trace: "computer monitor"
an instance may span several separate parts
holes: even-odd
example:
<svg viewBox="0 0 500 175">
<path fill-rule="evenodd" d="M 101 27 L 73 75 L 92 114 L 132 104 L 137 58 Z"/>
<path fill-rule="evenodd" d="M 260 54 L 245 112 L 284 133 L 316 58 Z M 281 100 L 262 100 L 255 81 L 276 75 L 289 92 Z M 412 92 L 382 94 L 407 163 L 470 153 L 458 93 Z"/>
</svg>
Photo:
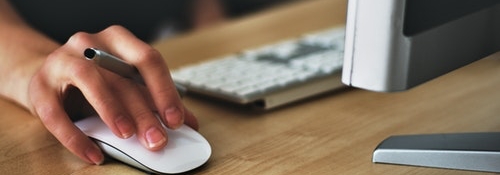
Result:
<svg viewBox="0 0 500 175">
<path fill-rule="evenodd" d="M 368 90 L 384 92 L 403 91 L 489 55 L 500 50 L 500 1 L 496 0 L 349 0 L 346 27 L 346 36 L 342 82 L 348 85 Z M 373 154 L 373 162 L 446 168 L 483 171 L 500 172 L 500 132 L 498 133 L 472 133 L 393 136 L 383 141 L 375 150 Z"/>
<path fill-rule="evenodd" d="M 342 81 L 348 85 L 374 91 L 389 92 L 406 90 L 455 69 L 463 66 L 498 51 L 500 47 L 500 1 L 496 0 L 349 0 L 346 27 L 345 55 L 343 69 Z"/>
</svg>

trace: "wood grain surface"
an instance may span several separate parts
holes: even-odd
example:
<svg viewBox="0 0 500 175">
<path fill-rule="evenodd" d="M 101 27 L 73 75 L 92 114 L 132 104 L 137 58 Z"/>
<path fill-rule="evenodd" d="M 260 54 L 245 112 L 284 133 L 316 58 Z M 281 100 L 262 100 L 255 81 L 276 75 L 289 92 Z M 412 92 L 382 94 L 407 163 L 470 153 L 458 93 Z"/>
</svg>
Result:
<svg viewBox="0 0 500 175">
<path fill-rule="evenodd" d="M 500 52 L 431 81 L 408 91 L 388 94 L 371 92 L 352 88 L 327 93 L 269 111 L 259 111 L 246 106 L 241 106 L 209 98 L 192 95 L 185 97 L 183 101 L 199 119 L 200 131 L 212 145 L 213 154 L 205 165 L 185 174 L 427 174 L 484 174 L 480 172 L 379 164 L 371 163 L 372 151 L 381 141 L 391 135 L 410 134 L 464 132 L 487 132 L 500 130 Z M 233 20 L 207 29 L 187 33 L 177 37 L 155 43 L 155 47 L 161 51 L 171 68 L 177 68 L 183 65 L 194 63 L 280 40 L 299 36 L 303 33 L 343 25 L 345 21 L 346 0 L 308 0 L 282 6 L 247 17 Z M 68 151 L 49 133 L 37 119 L 15 104 L 0 98 L 0 174 L 146 174 L 114 160 L 107 160 L 105 164 L 100 166 L 89 165 L 75 157 Z"/>
</svg>

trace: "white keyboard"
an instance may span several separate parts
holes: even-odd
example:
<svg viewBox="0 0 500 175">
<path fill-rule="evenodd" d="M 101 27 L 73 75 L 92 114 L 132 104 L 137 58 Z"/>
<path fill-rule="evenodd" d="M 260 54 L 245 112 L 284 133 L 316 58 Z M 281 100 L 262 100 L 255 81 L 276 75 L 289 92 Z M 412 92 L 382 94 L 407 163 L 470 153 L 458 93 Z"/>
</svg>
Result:
<svg viewBox="0 0 500 175">
<path fill-rule="evenodd" d="M 343 63 L 344 37 L 345 29 L 340 27 L 308 34 L 300 37 L 271 44 L 255 49 L 250 49 L 243 52 L 188 66 L 172 71 L 172 76 L 175 82 L 184 86 L 191 91 L 243 104 L 254 103 L 265 109 L 278 106 L 343 86 L 340 80 L 340 75 Z"/>
</svg>

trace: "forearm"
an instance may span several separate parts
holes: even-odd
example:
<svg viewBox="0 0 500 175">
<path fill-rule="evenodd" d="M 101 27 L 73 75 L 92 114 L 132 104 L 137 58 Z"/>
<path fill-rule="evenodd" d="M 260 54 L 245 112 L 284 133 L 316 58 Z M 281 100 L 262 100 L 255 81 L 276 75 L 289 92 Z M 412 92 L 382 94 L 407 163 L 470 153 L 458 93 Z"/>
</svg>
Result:
<svg viewBox="0 0 500 175">
<path fill-rule="evenodd" d="M 41 65 L 48 54 L 54 50 L 60 45 L 47 37 L 31 28 L 19 17 L 11 7 L 6 0 L 0 0 L 0 62 L 3 64 L 0 64 L 0 95 L 1 95 L 18 103 L 31 111 L 32 107 L 28 97 L 28 88 L 31 78 Z"/>
</svg>

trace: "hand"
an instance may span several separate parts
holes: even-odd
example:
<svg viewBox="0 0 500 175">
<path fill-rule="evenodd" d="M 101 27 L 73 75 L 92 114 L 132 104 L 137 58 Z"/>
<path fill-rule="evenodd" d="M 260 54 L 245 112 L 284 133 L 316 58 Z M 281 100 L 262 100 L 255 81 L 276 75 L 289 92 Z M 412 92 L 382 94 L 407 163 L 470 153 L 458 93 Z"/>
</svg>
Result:
<svg viewBox="0 0 500 175">
<path fill-rule="evenodd" d="M 124 139 L 136 134 L 141 143 L 147 148 L 153 151 L 161 149 L 167 144 L 167 137 L 166 132 L 161 125 L 161 121 L 168 127 L 174 129 L 185 123 L 195 129 L 199 128 L 196 119 L 182 104 L 169 73 L 168 69 L 160 53 L 147 44 L 138 39 L 126 29 L 120 26 L 112 26 L 96 34 L 90 34 L 81 32 L 74 35 L 62 46 L 48 56 L 42 66 L 34 75 L 29 85 L 29 95 L 35 114 L 39 116 L 45 126 L 62 144 L 74 154 L 91 163 L 100 164 L 103 160 L 103 155 L 97 146 L 73 124 L 69 114 L 73 115 L 76 112 L 69 109 L 76 108 L 85 109 L 84 104 L 89 104 L 112 131 L 116 136 Z M 83 57 L 83 51 L 90 47 L 101 49 L 118 57 L 135 66 L 143 77 L 146 87 L 135 83 L 130 80 L 108 71 L 97 66 Z M 160 120 L 153 113 L 158 112 Z M 86 101 L 73 101 L 79 98 Z"/>
</svg>

